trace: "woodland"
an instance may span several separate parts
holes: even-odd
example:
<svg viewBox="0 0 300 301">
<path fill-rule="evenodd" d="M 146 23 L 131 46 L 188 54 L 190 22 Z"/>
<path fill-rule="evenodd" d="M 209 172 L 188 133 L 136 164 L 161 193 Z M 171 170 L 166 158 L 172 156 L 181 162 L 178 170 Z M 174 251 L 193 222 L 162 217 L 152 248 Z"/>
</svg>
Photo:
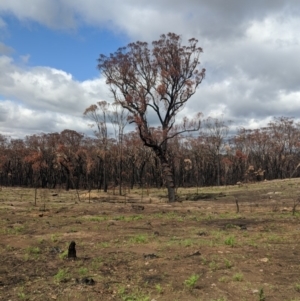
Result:
<svg viewBox="0 0 300 301">
<path fill-rule="evenodd" d="M 137 187 L 155 187 L 159 188 L 165 185 L 160 162 L 154 152 L 148 147 L 144 145 L 136 131 L 103 137 L 90 137 L 72 130 L 65 130 L 60 133 L 41 133 L 27 136 L 23 139 L 14 139 L 0 135 L 0 186 L 14 186 L 44 188 L 83 189 L 117 189 L 121 194 L 123 189 Z M 253 130 L 245 129 L 238 129 L 236 135 L 229 135 L 229 129 L 232 125 L 222 120 L 211 118 L 202 121 L 200 131 L 191 135 L 178 135 L 169 142 L 168 148 L 170 164 L 175 176 L 176 187 L 195 187 L 219 185 L 230 185 L 250 181 L 280 179 L 300 176 L 300 157 L 299 152 L 300 142 L 300 125 L 291 118 L 281 117 L 273 119 L 266 127 Z"/>
</svg>

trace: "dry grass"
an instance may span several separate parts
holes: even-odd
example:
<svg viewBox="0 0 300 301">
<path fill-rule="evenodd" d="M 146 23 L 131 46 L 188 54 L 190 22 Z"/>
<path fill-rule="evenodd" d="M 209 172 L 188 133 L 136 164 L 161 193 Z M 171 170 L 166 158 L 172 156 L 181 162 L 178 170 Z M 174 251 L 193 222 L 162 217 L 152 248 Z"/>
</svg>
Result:
<svg viewBox="0 0 300 301">
<path fill-rule="evenodd" d="M 235 301 L 246 300 L 260 300 L 261 289 L 266 300 L 300 300 L 299 285 L 299 213 L 292 214 L 293 205 L 299 196 L 299 178 L 290 180 L 265 182 L 240 186 L 214 187 L 198 189 L 194 188 L 178 189 L 179 202 L 172 204 L 166 203 L 166 190 L 148 190 L 134 189 L 121 196 L 111 190 L 106 194 L 96 191 L 79 191 L 80 201 L 75 191 L 51 190 L 38 190 L 36 207 L 33 189 L 3 188 L 0 192 L 0 300 L 125 300 L 130 301 L 171 300 L 200 300 L 204 301 L 221 300 Z M 78 259 L 74 261 L 66 259 L 68 246 L 73 239 L 76 243 Z M 239 213 L 236 213 L 236 198 L 239 203 Z"/>
</svg>

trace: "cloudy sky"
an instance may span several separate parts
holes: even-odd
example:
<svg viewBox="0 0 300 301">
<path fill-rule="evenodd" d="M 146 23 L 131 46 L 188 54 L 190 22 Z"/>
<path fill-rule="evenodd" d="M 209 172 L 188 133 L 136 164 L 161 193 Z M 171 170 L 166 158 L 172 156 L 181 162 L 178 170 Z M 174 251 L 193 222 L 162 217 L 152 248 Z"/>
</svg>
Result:
<svg viewBox="0 0 300 301">
<path fill-rule="evenodd" d="M 232 120 L 234 125 L 253 128 L 265 125 L 274 116 L 288 116 L 300 119 L 300 1 L 290 0 L 184 0 L 106 0 L 0 0 L 0 133 L 14 137 L 23 137 L 29 134 L 44 132 L 59 132 L 65 129 L 71 129 L 81 132 L 90 133 L 87 120 L 83 118 L 83 111 L 90 105 L 102 100 L 111 101 L 110 95 L 102 77 L 96 67 L 99 54 L 108 54 L 133 41 L 140 40 L 150 42 L 159 38 L 162 33 L 174 32 L 181 35 L 183 40 L 193 37 L 197 38 L 204 51 L 201 58 L 201 67 L 207 68 L 206 78 L 181 114 L 189 116 L 192 112 L 203 112 L 204 116 L 218 117 L 223 116 L 223 120 Z"/>
</svg>

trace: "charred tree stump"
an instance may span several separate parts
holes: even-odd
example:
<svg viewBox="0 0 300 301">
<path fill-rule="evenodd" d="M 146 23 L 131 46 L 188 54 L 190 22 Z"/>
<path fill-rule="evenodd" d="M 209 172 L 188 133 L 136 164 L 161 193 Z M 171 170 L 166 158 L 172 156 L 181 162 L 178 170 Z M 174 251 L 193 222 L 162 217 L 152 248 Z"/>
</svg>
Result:
<svg viewBox="0 0 300 301">
<path fill-rule="evenodd" d="M 73 241 L 72 241 L 69 246 L 68 251 L 68 258 L 71 259 L 76 259 L 76 247 L 75 249 L 76 243 Z"/>
</svg>

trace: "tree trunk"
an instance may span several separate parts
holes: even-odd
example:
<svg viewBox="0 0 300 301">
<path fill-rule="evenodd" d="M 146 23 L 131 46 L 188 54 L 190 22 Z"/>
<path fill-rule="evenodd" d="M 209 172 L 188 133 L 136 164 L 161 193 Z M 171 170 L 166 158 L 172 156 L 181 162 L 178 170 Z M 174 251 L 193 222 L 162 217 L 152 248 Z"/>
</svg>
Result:
<svg viewBox="0 0 300 301">
<path fill-rule="evenodd" d="M 168 187 L 168 196 L 169 202 L 175 202 L 176 200 L 176 198 L 175 187 Z"/>
<path fill-rule="evenodd" d="M 103 180 L 104 192 L 107 192 L 107 180 L 106 175 L 107 177 L 106 172 L 106 155 L 104 155 L 103 170 Z"/>
<path fill-rule="evenodd" d="M 163 177 L 165 181 L 168 191 L 168 196 L 169 202 L 175 202 L 176 198 L 175 194 L 175 190 L 174 175 L 172 170 L 169 165 L 166 158 L 163 156 L 164 157 L 160 157 L 162 168 Z"/>
<path fill-rule="evenodd" d="M 168 163 L 167 162 L 163 162 L 165 163 L 162 163 L 162 168 L 163 176 L 167 186 L 169 202 L 175 202 L 175 188 L 174 179 L 174 175 Z"/>
<path fill-rule="evenodd" d="M 132 165 L 131 178 L 131 189 L 135 188 L 134 187 L 135 179 L 135 166 L 133 161 L 132 160 L 132 164 L 131 167 Z"/>
</svg>

